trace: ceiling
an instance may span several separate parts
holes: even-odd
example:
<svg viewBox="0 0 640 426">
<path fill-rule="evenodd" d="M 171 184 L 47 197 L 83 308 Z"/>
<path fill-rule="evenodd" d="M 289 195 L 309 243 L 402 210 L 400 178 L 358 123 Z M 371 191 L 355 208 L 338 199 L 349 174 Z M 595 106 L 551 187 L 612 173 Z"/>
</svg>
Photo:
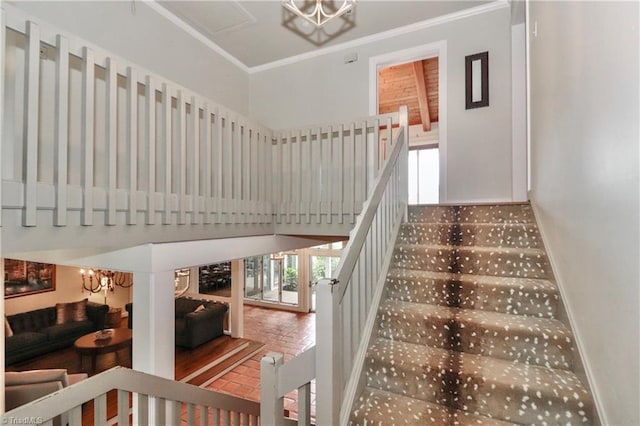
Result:
<svg viewBox="0 0 640 426">
<path fill-rule="evenodd" d="M 489 3 L 487 0 L 453 1 L 424 0 L 420 1 L 405 1 L 401 0 L 387 1 L 361 0 L 356 3 L 355 10 L 350 14 L 333 20 L 327 24 L 325 33 L 314 32 L 311 25 L 303 26 L 300 18 L 294 18 L 275 0 L 251 1 L 234 0 L 228 1 L 156 1 L 169 13 L 174 15 L 243 64 L 248 68 L 256 67 L 314 51 L 321 48 L 329 47 L 409 25 L 455 13 Z"/>
<path fill-rule="evenodd" d="M 378 92 L 379 113 L 382 114 L 397 111 L 401 105 L 407 105 L 410 125 L 422 124 L 424 131 L 429 131 L 432 123 L 439 121 L 438 97 L 438 57 L 379 69 Z"/>
</svg>

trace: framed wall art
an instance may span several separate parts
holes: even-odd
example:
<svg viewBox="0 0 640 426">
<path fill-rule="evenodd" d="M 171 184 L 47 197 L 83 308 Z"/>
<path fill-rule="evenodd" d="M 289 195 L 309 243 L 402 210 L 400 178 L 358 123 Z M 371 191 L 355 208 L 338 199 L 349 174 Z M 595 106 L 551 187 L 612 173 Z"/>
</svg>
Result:
<svg viewBox="0 0 640 426">
<path fill-rule="evenodd" d="M 21 260 L 9 259 L 4 259 L 4 274 L 5 298 L 9 298 L 28 295 L 55 290 L 55 265 Z"/>
<path fill-rule="evenodd" d="M 471 109 L 489 106 L 489 67 L 488 60 L 488 51 L 471 55 L 465 57 L 465 101 L 466 109 Z"/>
</svg>

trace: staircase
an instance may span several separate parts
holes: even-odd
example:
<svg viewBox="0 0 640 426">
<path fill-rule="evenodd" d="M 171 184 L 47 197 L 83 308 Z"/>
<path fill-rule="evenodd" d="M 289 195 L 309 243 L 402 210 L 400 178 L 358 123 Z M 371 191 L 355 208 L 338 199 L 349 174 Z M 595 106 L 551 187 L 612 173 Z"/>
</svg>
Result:
<svg viewBox="0 0 640 426">
<path fill-rule="evenodd" d="M 413 206 L 409 208 L 409 223 L 403 224 L 385 286 L 386 299 L 382 301 L 363 370 L 365 388 L 354 403 L 350 419 L 352 425 L 496 424 L 594 424 L 592 397 L 573 371 L 576 354 L 572 332 L 558 320 L 559 296 L 530 205 L 524 204 L 487 206 Z"/>
</svg>

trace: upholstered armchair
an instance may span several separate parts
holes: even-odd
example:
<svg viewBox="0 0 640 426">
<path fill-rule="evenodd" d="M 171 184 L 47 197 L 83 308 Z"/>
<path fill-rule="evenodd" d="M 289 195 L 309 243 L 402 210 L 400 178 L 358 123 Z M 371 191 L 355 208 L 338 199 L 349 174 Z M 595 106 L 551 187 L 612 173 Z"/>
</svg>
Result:
<svg viewBox="0 0 640 426">
<path fill-rule="evenodd" d="M 68 374 L 66 369 L 49 369 L 45 370 L 33 370 L 17 372 L 5 372 L 5 408 L 7 411 L 35 400 L 85 379 L 89 376 L 84 373 Z M 63 426 L 68 423 L 65 414 L 54 419 L 54 426 Z"/>
</svg>

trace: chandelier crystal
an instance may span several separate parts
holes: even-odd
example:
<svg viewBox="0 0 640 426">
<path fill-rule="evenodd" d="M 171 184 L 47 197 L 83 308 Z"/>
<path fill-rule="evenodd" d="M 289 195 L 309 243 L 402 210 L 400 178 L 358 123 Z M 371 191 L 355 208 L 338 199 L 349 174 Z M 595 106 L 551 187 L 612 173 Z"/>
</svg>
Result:
<svg viewBox="0 0 640 426">
<path fill-rule="evenodd" d="M 283 7 L 319 28 L 323 26 L 329 21 L 346 13 L 353 9 L 355 4 L 356 0 L 336 0 L 335 3 L 336 3 L 341 4 L 337 9 L 333 8 L 328 8 L 328 10 L 322 0 L 306 0 L 303 2 L 303 9 L 300 9 L 297 3 L 301 3 L 301 0 L 282 0 L 281 3 Z M 309 13 L 308 11 L 310 8 L 305 6 L 310 4 L 314 5 Z M 329 3 L 333 4 L 334 2 L 329 2 L 325 1 L 324 3 Z"/>
</svg>

